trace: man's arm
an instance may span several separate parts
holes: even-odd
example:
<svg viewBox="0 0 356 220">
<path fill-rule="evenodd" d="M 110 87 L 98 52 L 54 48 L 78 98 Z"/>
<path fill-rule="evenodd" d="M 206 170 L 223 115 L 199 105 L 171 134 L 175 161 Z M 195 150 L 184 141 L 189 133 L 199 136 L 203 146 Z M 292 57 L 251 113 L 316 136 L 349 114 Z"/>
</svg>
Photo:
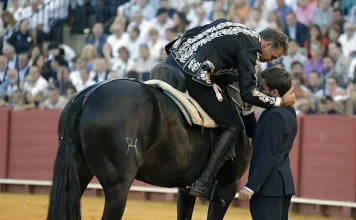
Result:
<svg viewBox="0 0 356 220">
<path fill-rule="evenodd" d="M 280 106 L 282 99 L 268 95 L 264 93 L 259 92 L 256 86 L 256 67 L 258 59 L 259 53 L 257 49 L 251 49 L 249 50 L 245 50 L 240 52 L 237 56 L 237 65 L 239 82 L 239 86 L 242 100 L 252 105 L 257 106 L 263 108 L 269 109 L 275 106 Z"/>
<path fill-rule="evenodd" d="M 250 111 L 243 110 L 241 115 L 242 117 L 243 122 L 245 127 L 246 133 L 249 138 L 252 138 L 253 136 L 254 130 L 257 122 L 256 119 L 255 114 L 252 108 L 251 109 Z"/>
<path fill-rule="evenodd" d="M 249 180 L 246 185 L 247 188 L 251 189 L 254 193 L 258 192 L 275 164 L 277 151 L 282 143 L 284 130 L 285 122 L 282 116 L 279 112 L 272 111 L 268 113 L 266 120 L 265 128 L 264 129 L 263 136 L 260 143 L 261 145 L 261 151 L 258 157 L 254 162 L 254 166 L 253 173 L 250 174 Z"/>
</svg>

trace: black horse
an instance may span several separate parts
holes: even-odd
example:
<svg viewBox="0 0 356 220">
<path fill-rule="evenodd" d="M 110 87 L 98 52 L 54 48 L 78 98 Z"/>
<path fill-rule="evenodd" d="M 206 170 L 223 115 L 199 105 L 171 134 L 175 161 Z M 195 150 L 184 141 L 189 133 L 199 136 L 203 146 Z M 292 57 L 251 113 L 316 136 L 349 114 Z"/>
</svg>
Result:
<svg viewBox="0 0 356 220">
<path fill-rule="evenodd" d="M 80 199 L 88 184 L 95 175 L 103 188 L 105 196 L 105 205 L 102 219 L 122 219 L 130 187 L 135 179 L 151 184 L 164 187 L 178 187 L 178 219 L 191 219 L 195 202 L 195 197 L 189 196 L 185 189 L 199 177 L 209 156 L 219 129 L 210 129 L 189 125 L 177 105 L 159 89 L 133 80 L 114 80 L 89 87 L 72 99 L 67 105 L 60 116 L 58 128 L 59 146 L 54 166 L 53 183 L 50 194 L 50 200 L 47 219 L 52 220 L 80 220 Z M 228 207 L 236 194 L 236 180 L 240 178 L 246 170 L 250 159 L 252 149 L 244 130 L 239 135 L 239 144 L 236 148 L 236 158 L 226 161 L 218 175 L 213 194 L 216 201 L 222 202 L 211 202 L 209 208 L 208 219 L 223 219 Z"/>
</svg>

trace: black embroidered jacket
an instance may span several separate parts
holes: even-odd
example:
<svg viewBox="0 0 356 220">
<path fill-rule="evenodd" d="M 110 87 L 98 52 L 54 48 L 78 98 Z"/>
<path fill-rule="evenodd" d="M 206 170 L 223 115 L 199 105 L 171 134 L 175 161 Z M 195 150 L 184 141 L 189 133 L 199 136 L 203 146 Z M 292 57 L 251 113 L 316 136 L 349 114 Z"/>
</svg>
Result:
<svg viewBox="0 0 356 220">
<path fill-rule="evenodd" d="M 208 86 L 212 86 L 214 82 L 211 82 L 210 75 L 217 75 L 229 73 L 238 73 L 240 91 L 242 99 L 249 104 L 264 108 L 270 108 L 274 106 L 276 102 L 276 98 L 265 94 L 258 91 L 256 87 L 256 72 L 257 62 L 261 56 L 260 37 L 256 32 L 241 24 L 224 19 L 220 19 L 204 26 L 200 26 L 190 29 L 182 36 L 169 43 L 165 49 L 168 55 L 171 53 L 178 65 L 187 73 L 193 76 L 193 80 Z"/>
</svg>

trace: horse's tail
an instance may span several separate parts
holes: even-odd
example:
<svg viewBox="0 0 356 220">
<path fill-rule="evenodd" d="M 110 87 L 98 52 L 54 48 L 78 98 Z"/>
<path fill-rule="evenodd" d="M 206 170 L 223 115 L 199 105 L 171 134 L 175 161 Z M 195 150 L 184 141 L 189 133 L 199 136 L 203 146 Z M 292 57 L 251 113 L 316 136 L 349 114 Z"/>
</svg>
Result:
<svg viewBox="0 0 356 220">
<path fill-rule="evenodd" d="M 78 149 L 79 147 L 74 145 L 72 139 L 74 132 L 75 134 L 76 119 L 80 113 L 81 109 L 80 104 L 71 100 L 62 113 L 59 122 L 58 132 L 59 136 L 59 145 L 56 158 L 54 163 L 53 178 L 49 201 L 48 215 L 47 220 L 81 220 L 80 207 L 81 189 L 78 175 L 76 159 L 79 153 Z"/>
</svg>

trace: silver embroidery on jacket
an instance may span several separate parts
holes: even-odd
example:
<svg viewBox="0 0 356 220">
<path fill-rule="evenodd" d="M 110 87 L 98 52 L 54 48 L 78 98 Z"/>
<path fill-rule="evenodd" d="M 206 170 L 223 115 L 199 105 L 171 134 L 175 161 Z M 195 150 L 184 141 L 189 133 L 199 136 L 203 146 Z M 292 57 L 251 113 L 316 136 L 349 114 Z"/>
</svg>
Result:
<svg viewBox="0 0 356 220">
<path fill-rule="evenodd" d="M 200 67 L 201 65 L 201 63 L 197 61 L 196 60 L 195 58 L 193 59 L 189 62 L 188 68 L 193 72 L 197 71 Z"/>
<path fill-rule="evenodd" d="M 275 98 L 273 97 L 268 96 L 265 94 L 260 92 L 256 89 L 253 89 L 252 91 L 252 95 L 256 97 L 256 95 L 259 99 L 260 100 L 265 103 L 267 103 L 274 104 L 275 102 Z"/>
<path fill-rule="evenodd" d="M 243 33 L 250 36 L 258 38 L 260 37 L 256 32 L 248 28 L 244 25 L 240 24 L 236 22 L 223 22 L 206 30 L 203 32 L 193 37 L 188 39 L 180 45 L 178 49 L 174 52 L 178 60 L 183 63 L 187 61 L 193 54 L 200 47 L 204 45 L 214 39 L 218 37 L 229 35 L 238 35 L 239 33 Z M 224 29 L 225 27 L 229 27 L 228 29 Z"/>
</svg>

